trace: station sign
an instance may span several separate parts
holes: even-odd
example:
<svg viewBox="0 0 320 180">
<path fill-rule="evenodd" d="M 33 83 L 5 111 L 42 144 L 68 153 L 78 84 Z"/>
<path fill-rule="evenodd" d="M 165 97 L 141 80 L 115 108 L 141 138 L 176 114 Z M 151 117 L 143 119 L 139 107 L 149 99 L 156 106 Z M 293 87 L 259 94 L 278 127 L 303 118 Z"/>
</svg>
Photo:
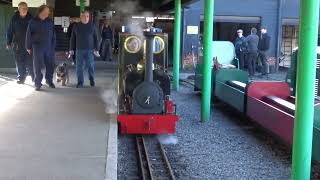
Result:
<svg viewBox="0 0 320 180">
<path fill-rule="evenodd" d="M 61 22 L 62 24 L 61 23 L 62 27 L 67 28 L 70 26 L 70 17 L 63 16 L 62 18 L 61 16 Z"/>
<path fill-rule="evenodd" d="M 57 25 L 62 25 L 62 17 L 54 17 L 54 24 Z"/>
<path fill-rule="evenodd" d="M 21 0 L 23 1 L 19 0 L 12 0 L 12 7 L 18 7 L 18 4 L 21 2 L 26 2 L 28 5 L 28 7 L 38 7 L 44 4 L 47 4 L 47 0 Z"/>
<path fill-rule="evenodd" d="M 64 17 L 54 17 L 54 24 L 60 26 L 62 26 L 64 28 L 68 28 L 70 25 L 70 17 L 62 16 Z"/>
<path fill-rule="evenodd" d="M 193 35 L 197 35 L 199 32 L 199 27 L 197 26 L 187 26 L 187 34 Z"/>
</svg>

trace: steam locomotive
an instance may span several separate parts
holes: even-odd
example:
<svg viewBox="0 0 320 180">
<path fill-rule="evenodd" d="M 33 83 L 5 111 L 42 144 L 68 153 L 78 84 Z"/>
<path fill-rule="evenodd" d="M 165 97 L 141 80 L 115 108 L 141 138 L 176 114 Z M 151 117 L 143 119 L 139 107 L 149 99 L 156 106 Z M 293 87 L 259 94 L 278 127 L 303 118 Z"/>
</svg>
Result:
<svg viewBox="0 0 320 180">
<path fill-rule="evenodd" d="M 120 125 L 120 130 L 121 134 L 171 134 L 175 133 L 176 123 L 179 118 L 176 113 L 176 107 L 170 96 L 170 79 L 167 73 L 167 68 L 168 64 L 167 57 L 168 38 L 166 33 L 145 32 L 143 34 L 121 33 L 120 36 L 118 77 L 118 115 L 117 119 Z"/>
</svg>

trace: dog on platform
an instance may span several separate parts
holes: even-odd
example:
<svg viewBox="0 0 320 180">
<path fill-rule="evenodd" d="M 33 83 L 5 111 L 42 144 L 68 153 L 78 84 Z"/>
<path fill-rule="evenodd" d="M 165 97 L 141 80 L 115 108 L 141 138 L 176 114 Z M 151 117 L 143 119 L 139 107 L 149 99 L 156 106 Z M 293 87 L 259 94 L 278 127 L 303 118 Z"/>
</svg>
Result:
<svg viewBox="0 0 320 180">
<path fill-rule="evenodd" d="M 58 65 L 56 69 L 56 79 L 57 83 L 60 83 L 61 81 L 62 86 L 66 86 L 69 82 L 69 71 L 68 67 L 66 63 L 62 63 Z"/>
</svg>

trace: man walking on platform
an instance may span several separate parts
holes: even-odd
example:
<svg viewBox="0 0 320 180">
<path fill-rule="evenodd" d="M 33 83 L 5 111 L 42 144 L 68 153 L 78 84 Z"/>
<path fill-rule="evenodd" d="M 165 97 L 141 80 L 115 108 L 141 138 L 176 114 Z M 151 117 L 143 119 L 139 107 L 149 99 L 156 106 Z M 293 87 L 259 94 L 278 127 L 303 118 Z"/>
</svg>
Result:
<svg viewBox="0 0 320 180">
<path fill-rule="evenodd" d="M 50 88 L 55 88 L 53 81 L 53 77 L 55 62 L 54 64 L 55 54 L 55 47 L 56 43 L 54 26 L 54 22 L 49 18 L 50 10 L 47 5 L 43 5 L 38 8 L 37 16 L 30 21 L 27 32 L 26 37 L 26 48 L 29 54 L 33 56 L 33 61 L 35 73 L 35 88 L 38 92 L 41 89 L 43 76 L 42 70 L 44 64 L 46 71 L 45 75 L 46 83 Z"/>
<path fill-rule="evenodd" d="M 24 84 L 27 74 L 27 70 L 32 79 L 33 80 L 34 80 L 34 76 L 32 58 L 28 53 L 26 50 L 25 45 L 26 33 L 28 26 L 29 22 L 32 18 L 32 16 L 28 11 L 28 7 L 27 3 L 21 1 L 18 5 L 18 11 L 16 12 L 15 13 L 11 19 L 9 26 L 7 30 L 7 44 L 6 48 L 8 49 L 12 48 L 14 52 L 15 56 L 17 75 L 18 80 L 17 81 L 18 84 Z"/>
<path fill-rule="evenodd" d="M 78 83 L 77 84 L 77 88 L 79 88 L 83 87 L 84 79 L 83 74 L 84 62 L 85 60 L 88 68 L 88 69 L 90 84 L 93 88 L 95 86 L 94 75 L 94 53 L 96 56 L 100 56 L 98 51 L 99 49 L 99 43 L 97 31 L 93 23 L 90 22 L 90 15 L 89 11 L 85 11 L 81 13 L 81 22 L 74 25 L 73 31 L 71 36 L 70 45 L 70 54 L 74 54 L 73 48 L 74 49 L 76 49 L 76 67 Z"/>
<path fill-rule="evenodd" d="M 261 30 L 261 34 L 258 47 L 259 51 L 259 53 L 258 57 L 260 58 L 262 65 L 262 76 L 267 74 L 267 62 L 266 53 L 269 49 L 270 43 L 270 37 L 267 33 L 267 29 L 264 27 L 262 27 Z"/>
<path fill-rule="evenodd" d="M 257 34 L 257 30 L 256 28 L 252 28 L 251 30 L 251 34 L 250 35 L 246 37 L 246 41 L 248 45 L 247 47 L 248 55 L 248 64 L 249 76 L 251 76 L 251 77 L 255 75 L 257 59 L 258 55 L 258 49 L 259 37 L 255 34 Z"/>
</svg>

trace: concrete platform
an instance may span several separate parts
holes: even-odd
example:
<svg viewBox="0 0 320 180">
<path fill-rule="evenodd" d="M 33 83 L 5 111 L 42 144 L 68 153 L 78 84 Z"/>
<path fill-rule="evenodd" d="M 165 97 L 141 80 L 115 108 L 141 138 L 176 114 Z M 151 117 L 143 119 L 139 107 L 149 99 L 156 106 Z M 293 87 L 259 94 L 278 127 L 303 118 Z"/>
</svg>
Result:
<svg viewBox="0 0 320 180">
<path fill-rule="evenodd" d="M 50 89 L 46 86 L 41 92 L 35 92 L 31 84 L 19 85 L 12 81 L 0 86 L 0 180 L 91 180 L 116 179 L 117 167 L 117 128 L 115 119 L 115 115 L 107 115 L 105 112 L 105 106 L 100 97 L 100 93 L 103 89 L 108 88 L 114 80 L 115 75 L 100 68 L 96 75 L 96 82 L 98 87 L 94 88 L 89 87 L 81 89 L 74 88 L 75 80 L 73 75 L 71 79 L 71 87 L 63 87 L 59 86 L 55 89 Z"/>
</svg>

